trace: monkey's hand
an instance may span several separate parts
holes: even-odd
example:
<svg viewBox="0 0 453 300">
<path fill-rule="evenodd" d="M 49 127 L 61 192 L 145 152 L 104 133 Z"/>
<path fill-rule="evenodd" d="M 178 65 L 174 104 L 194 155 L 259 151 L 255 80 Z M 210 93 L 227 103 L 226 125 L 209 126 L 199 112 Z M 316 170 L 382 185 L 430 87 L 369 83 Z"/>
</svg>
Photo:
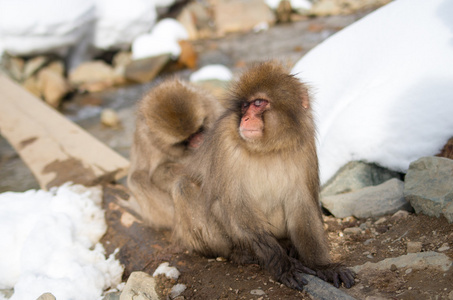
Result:
<svg viewBox="0 0 453 300">
<path fill-rule="evenodd" d="M 298 259 L 290 258 L 291 266 L 289 270 L 281 274 L 278 279 L 280 282 L 291 288 L 302 291 L 304 286 L 309 282 L 304 278 L 304 274 L 317 275 L 317 273 L 309 268 L 305 267 Z"/>
<path fill-rule="evenodd" d="M 345 267 L 340 264 L 330 264 L 316 269 L 316 275 L 323 280 L 332 283 L 335 287 L 339 288 L 342 282 L 346 288 L 351 288 L 355 283 L 354 277 L 355 275 L 351 270 Z"/>
</svg>

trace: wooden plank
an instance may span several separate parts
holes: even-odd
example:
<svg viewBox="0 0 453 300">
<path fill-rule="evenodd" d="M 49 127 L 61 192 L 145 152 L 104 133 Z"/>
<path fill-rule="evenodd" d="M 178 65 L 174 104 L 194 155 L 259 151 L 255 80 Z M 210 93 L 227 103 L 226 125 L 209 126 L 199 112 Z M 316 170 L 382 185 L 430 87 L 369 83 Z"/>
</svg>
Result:
<svg viewBox="0 0 453 300">
<path fill-rule="evenodd" d="M 126 175 L 129 165 L 129 161 L 102 143 L 78 126 L 70 121 L 45 103 L 28 92 L 5 76 L 0 73 L 0 132 L 10 143 L 31 170 L 42 188 L 47 189 L 53 186 L 58 186 L 68 181 L 87 185 L 91 185 L 120 179 Z"/>
</svg>

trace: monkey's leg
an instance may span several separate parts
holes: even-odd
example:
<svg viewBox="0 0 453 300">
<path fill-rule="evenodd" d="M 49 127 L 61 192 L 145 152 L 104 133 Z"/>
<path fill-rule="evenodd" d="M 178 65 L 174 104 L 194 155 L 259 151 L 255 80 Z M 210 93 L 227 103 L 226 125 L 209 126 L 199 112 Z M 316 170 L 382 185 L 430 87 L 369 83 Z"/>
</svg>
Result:
<svg viewBox="0 0 453 300">
<path fill-rule="evenodd" d="M 140 209 L 141 210 L 136 212 L 140 214 L 147 224 L 155 228 L 172 228 L 174 220 L 174 208 L 172 199 L 170 194 L 158 188 L 151 180 L 147 171 L 143 170 L 135 170 L 128 179 L 128 185 Z"/>
<path fill-rule="evenodd" d="M 302 290 L 307 283 L 303 275 L 306 273 L 315 275 L 316 273 L 303 265 L 301 262 L 294 258 L 289 257 L 286 251 L 272 234 L 267 226 L 269 226 L 264 217 L 258 212 L 248 208 L 244 205 L 241 209 L 241 213 L 225 215 L 228 210 L 217 203 L 213 205 L 213 212 L 217 219 L 221 222 L 227 233 L 231 236 L 233 248 L 242 250 L 246 256 L 245 259 L 249 259 L 247 255 L 252 254 L 257 262 L 273 276 L 278 281 L 293 289 Z M 237 255 L 230 257 L 235 261 L 241 263 L 244 258 L 238 257 L 241 252 L 237 251 L 232 253 Z"/>
<path fill-rule="evenodd" d="M 291 240 L 298 252 L 300 261 L 309 268 L 315 270 L 317 276 L 326 281 L 331 282 L 338 288 L 342 281 L 346 288 L 350 288 L 354 283 L 354 273 L 340 264 L 335 264 L 331 263 L 328 244 L 324 230 L 320 212 L 312 213 L 320 210 L 312 201 L 300 206 L 296 209 L 287 212 L 288 220 L 288 228 Z"/>
</svg>

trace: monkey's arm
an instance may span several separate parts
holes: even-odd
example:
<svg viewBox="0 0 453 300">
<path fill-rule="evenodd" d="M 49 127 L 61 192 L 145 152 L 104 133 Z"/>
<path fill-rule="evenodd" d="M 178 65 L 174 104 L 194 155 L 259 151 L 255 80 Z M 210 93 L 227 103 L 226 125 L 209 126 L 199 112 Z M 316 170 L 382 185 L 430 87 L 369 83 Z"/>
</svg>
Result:
<svg viewBox="0 0 453 300">
<path fill-rule="evenodd" d="M 288 227 L 291 228 L 290 232 L 290 239 L 296 249 L 297 254 L 296 258 L 300 260 L 306 266 L 315 271 L 318 277 L 333 284 L 337 289 L 343 281 L 345 288 L 351 288 L 354 284 L 354 275 L 352 271 L 340 264 L 331 263 L 329 248 L 323 226 L 322 217 L 319 207 L 314 200 L 308 201 L 298 201 L 299 204 L 287 210 L 286 214 L 287 218 Z"/>
<path fill-rule="evenodd" d="M 132 171 L 128 178 L 128 186 L 140 208 L 138 212 L 144 220 L 149 225 L 156 228 L 172 228 L 173 224 L 174 208 L 173 202 L 169 193 L 156 186 L 156 184 L 152 182 L 148 170 L 139 169 Z"/>
<path fill-rule="evenodd" d="M 160 189 L 165 192 L 170 194 L 173 188 L 181 173 L 183 168 L 182 164 L 178 163 L 170 162 L 160 164 L 153 172 L 150 177 L 151 184 L 153 184 Z"/>
</svg>

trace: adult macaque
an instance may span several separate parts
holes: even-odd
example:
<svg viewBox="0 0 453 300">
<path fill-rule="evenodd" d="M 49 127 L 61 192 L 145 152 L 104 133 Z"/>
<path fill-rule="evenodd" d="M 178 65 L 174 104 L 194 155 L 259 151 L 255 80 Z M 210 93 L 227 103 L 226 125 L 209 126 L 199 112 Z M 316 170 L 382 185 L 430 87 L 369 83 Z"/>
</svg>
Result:
<svg viewBox="0 0 453 300">
<path fill-rule="evenodd" d="M 175 237 L 184 246 L 206 256 L 224 256 L 238 263 L 257 262 L 270 272 L 275 278 L 289 287 L 301 290 L 307 282 L 303 277 L 304 273 L 316 275 L 338 287 L 343 282 L 349 289 L 354 283 L 353 273 L 340 265 L 331 263 L 328 243 L 326 239 L 318 197 L 319 190 L 318 165 L 315 143 L 315 131 L 307 89 L 298 79 L 289 74 L 278 63 L 268 62 L 258 65 L 245 72 L 232 88 L 229 101 L 229 109 L 220 117 L 187 167 L 187 176 L 183 176 L 173 191 L 175 206 Z"/>
<path fill-rule="evenodd" d="M 155 228 L 172 228 L 173 224 L 174 207 L 171 195 L 171 190 L 184 162 L 191 157 L 202 142 L 205 131 L 212 126 L 220 112 L 220 106 L 217 101 L 202 90 L 176 79 L 169 79 L 160 84 L 147 93 L 138 105 L 136 127 L 130 156 L 131 165 L 128 177 L 128 185 L 139 207 L 138 211 L 149 225 Z"/>
</svg>

